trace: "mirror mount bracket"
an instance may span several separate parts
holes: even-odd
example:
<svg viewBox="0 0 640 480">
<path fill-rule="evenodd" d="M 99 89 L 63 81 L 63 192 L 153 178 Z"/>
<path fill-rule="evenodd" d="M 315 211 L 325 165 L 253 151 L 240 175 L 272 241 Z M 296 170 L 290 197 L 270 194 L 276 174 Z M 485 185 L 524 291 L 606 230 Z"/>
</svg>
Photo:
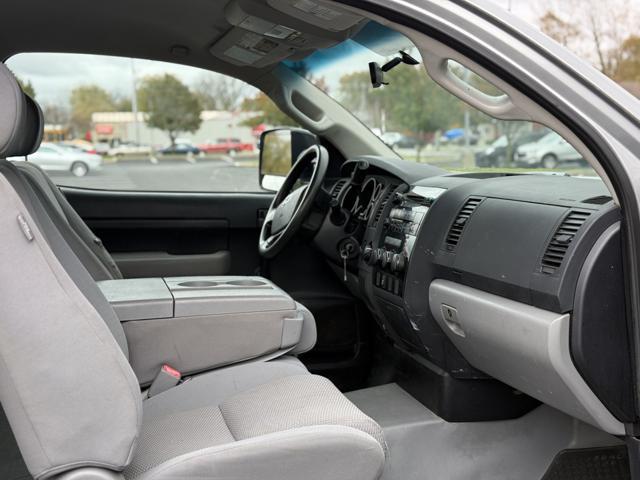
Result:
<svg viewBox="0 0 640 480">
<path fill-rule="evenodd" d="M 384 82 L 384 74 L 399 65 L 404 64 L 412 66 L 418 65 L 420 62 L 404 51 L 399 51 L 399 56 L 392 59 L 388 62 L 381 66 L 376 62 L 369 62 L 369 68 L 371 81 L 373 88 L 378 88 L 384 85 L 388 85 L 388 82 Z"/>
</svg>

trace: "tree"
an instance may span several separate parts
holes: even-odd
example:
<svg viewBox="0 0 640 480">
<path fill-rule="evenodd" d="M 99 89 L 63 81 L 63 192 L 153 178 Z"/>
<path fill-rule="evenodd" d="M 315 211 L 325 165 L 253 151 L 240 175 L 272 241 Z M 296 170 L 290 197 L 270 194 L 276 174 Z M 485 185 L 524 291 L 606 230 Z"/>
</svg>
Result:
<svg viewBox="0 0 640 480">
<path fill-rule="evenodd" d="M 48 104 L 43 105 L 43 115 L 44 119 L 47 124 L 60 125 L 68 125 L 70 122 L 70 113 L 68 109 L 65 105 L 53 104 Z"/>
<path fill-rule="evenodd" d="M 249 88 L 245 83 L 237 79 L 218 74 L 203 74 L 195 87 L 194 91 L 200 102 L 203 109 L 209 110 L 235 111 L 240 105 Z"/>
<path fill-rule="evenodd" d="M 257 112 L 255 116 L 248 119 L 241 123 L 245 126 L 253 127 L 264 124 L 279 126 L 297 126 L 298 124 L 282 111 L 279 108 L 267 95 L 262 92 L 258 92 L 255 96 L 246 98 L 242 101 L 241 108 L 242 111 Z"/>
<path fill-rule="evenodd" d="M 104 89 L 96 85 L 83 85 L 73 89 L 70 96 L 71 114 L 71 124 L 77 134 L 84 134 L 91 129 L 91 118 L 93 113 L 98 112 L 111 112 L 116 110 L 115 103 L 111 95 Z"/>
<path fill-rule="evenodd" d="M 610 0 L 606 1 L 598 0 L 547 0 L 545 13 L 540 17 L 539 22 L 542 30 L 550 36 L 572 50 L 577 54 L 589 60 L 605 75 L 613 76 L 620 60 L 620 47 L 625 39 L 634 32 L 640 18 L 640 4 L 635 0 Z"/>
<path fill-rule="evenodd" d="M 539 19 L 540 27 L 543 32 L 563 46 L 568 47 L 579 37 L 580 33 L 577 27 L 571 23 L 563 20 L 555 13 L 549 10 Z"/>
<path fill-rule="evenodd" d="M 20 87 L 24 93 L 33 99 L 35 99 L 36 95 L 35 90 L 31 81 L 27 80 L 26 82 L 16 76 L 16 79 Z"/>
<path fill-rule="evenodd" d="M 201 124 L 201 116 L 202 108 L 197 96 L 177 78 L 170 74 L 151 76 L 142 79 L 138 94 L 139 109 L 147 113 L 146 125 L 167 132 L 172 145 L 180 132 L 196 132 Z"/>
<path fill-rule="evenodd" d="M 360 71 L 343 75 L 340 79 L 339 86 L 338 98 L 344 107 L 355 114 L 367 124 L 373 126 L 383 129 L 383 111 L 387 111 L 385 102 L 390 99 L 391 89 L 376 89 L 372 88 L 370 76 L 368 71 Z"/>
<path fill-rule="evenodd" d="M 614 75 L 615 80 L 619 82 L 636 82 L 640 83 L 640 36 L 632 35 L 624 41 L 619 50 L 619 60 Z"/>
<path fill-rule="evenodd" d="M 405 66 L 394 69 L 385 76 L 390 86 L 384 87 L 382 91 L 386 98 L 384 102 L 387 109 L 388 124 L 399 131 L 410 130 L 418 141 L 417 148 L 417 155 L 419 161 L 420 152 L 434 132 L 447 129 L 461 124 L 463 119 L 463 103 L 434 82 L 425 72 L 422 66 L 410 67 Z"/>
<path fill-rule="evenodd" d="M 119 95 L 114 95 L 113 100 L 114 98 L 114 104 L 116 111 L 123 112 L 132 112 L 132 101 L 130 97 Z"/>
</svg>

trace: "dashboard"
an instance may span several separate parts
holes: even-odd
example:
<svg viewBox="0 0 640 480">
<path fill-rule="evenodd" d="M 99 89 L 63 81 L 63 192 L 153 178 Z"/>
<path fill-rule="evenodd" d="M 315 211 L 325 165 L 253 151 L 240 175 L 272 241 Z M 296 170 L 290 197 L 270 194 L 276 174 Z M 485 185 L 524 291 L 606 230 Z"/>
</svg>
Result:
<svg viewBox="0 0 640 480">
<path fill-rule="evenodd" d="M 404 387 L 446 419 L 454 421 L 494 419 L 507 412 L 515 416 L 531 408 L 532 401 L 541 401 L 612 433 L 618 433 L 633 413 L 629 356 L 620 346 L 628 344 L 622 263 L 620 212 L 600 179 L 538 174 L 447 174 L 430 167 L 370 157 L 349 160 L 342 166 L 341 177 L 331 181 L 332 208 L 313 241 L 352 293 L 362 299 L 393 346 L 404 353 L 421 375 L 408 375 Z M 351 243 L 347 256 L 344 247 Z"/>
</svg>

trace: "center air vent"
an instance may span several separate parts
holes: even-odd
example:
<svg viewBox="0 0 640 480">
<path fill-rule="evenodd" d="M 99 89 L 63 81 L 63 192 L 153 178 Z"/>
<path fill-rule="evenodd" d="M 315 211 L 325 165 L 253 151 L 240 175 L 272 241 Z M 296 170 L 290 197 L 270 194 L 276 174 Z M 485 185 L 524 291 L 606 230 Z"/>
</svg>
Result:
<svg viewBox="0 0 640 480">
<path fill-rule="evenodd" d="M 390 187 L 384 195 L 380 201 L 379 205 L 376 211 L 374 219 L 374 225 L 377 225 L 381 217 L 385 207 L 387 204 L 393 192 L 393 187 Z"/>
<path fill-rule="evenodd" d="M 331 196 L 333 199 L 337 199 L 345 186 L 346 185 L 348 180 L 346 179 L 339 179 L 334 185 L 331 192 Z"/>
<path fill-rule="evenodd" d="M 476 197 L 470 197 L 459 212 L 450 228 L 446 238 L 446 247 L 448 251 L 454 251 L 462 236 L 463 231 L 471 216 L 483 199 Z"/>
<path fill-rule="evenodd" d="M 571 211 L 564 219 L 558 228 L 546 249 L 542 259 L 542 273 L 553 274 L 561 265 L 569 247 L 578 231 L 590 215 L 590 212 L 580 211 Z"/>
</svg>

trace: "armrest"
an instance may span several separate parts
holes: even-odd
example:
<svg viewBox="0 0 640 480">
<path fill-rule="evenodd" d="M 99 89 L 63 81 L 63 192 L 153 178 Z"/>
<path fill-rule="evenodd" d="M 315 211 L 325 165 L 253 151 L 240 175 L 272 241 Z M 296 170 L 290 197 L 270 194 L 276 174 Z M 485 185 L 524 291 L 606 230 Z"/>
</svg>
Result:
<svg viewBox="0 0 640 480">
<path fill-rule="evenodd" d="M 288 352 L 296 354 L 306 351 L 313 347 L 316 338 L 315 321 L 309 311 L 272 283 L 262 277 L 174 277 L 170 278 L 110 280 L 98 283 L 120 318 L 126 335 L 130 354 L 130 363 L 142 386 L 153 380 L 163 364 L 168 364 L 185 374 L 190 374 L 266 356 L 277 356 Z"/>
</svg>

